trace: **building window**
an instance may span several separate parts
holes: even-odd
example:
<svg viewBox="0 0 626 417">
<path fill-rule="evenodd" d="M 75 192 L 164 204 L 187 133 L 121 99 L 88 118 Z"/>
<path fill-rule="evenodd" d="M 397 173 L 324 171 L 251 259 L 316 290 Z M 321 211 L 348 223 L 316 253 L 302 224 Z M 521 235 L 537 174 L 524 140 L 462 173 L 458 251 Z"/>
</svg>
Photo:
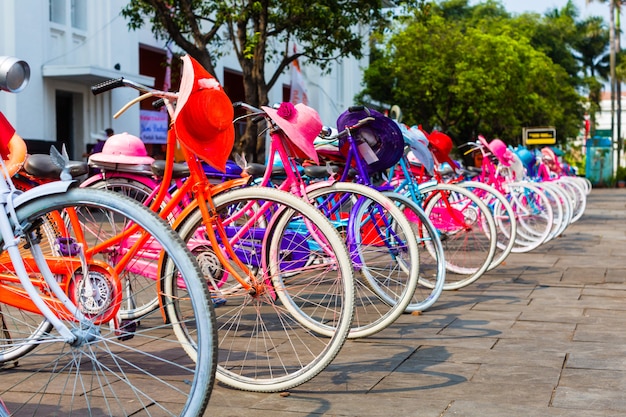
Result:
<svg viewBox="0 0 626 417">
<path fill-rule="evenodd" d="M 87 0 L 71 0 L 71 15 L 72 27 L 81 30 L 85 31 L 87 28 L 86 19 L 87 21 Z"/>
<path fill-rule="evenodd" d="M 72 28 L 85 31 L 87 28 L 87 0 L 49 0 L 49 6 L 50 22 L 51 22 L 61 25 L 66 25 L 70 20 Z"/>
<path fill-rule="evenodd" d="M 66 9 L 65 5 L 67 0 L 49 0 L 50 22 L 57 23 L 63 25 L 66 23 Z"/>
</svg>

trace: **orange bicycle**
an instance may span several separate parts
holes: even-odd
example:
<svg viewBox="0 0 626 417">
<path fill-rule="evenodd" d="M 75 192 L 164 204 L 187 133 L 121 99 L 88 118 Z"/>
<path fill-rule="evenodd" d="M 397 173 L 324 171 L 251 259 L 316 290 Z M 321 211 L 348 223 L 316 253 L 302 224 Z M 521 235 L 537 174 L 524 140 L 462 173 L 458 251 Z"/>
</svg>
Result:
<svg viewBox="0 0 626 417">
<path fill-rule="evenodd" d="M 133 104 L 148 98 L 162 98 L 173 122 L 169 133 L 163 178 L 146 204 L 163 218 L 172 220 L 172 226 L 181 236 L 204 269 L 209 290 L 225 302 L 216 309 L 219 348 L 217 378 L 230 386 L 253 391 L 281 391 L 303 383 L 319 373 L 332 361 L 343 345 L 351 326 L 354 307 L 354 282 L 352 265 L 346 248 L 338 233 L 321 213 L 305 202 L 283 191 L 258 187 L 237 187 L 246 184 L 247 178 L 223 184 L 211 184 L 202 169 L 201 159 L 222 170 L 234 140 L 232 104 L 214 78 L 189 56 L 184 56 L 180 91 L 176 93 L 159 91 L 125 79 L 112 80 L 91 88 L 95 95 L 120 86 L 134 88 L 143 93 L 122 108 L 116 117 Z M 174 175 L 174 153 L 177 141 L 181 142 L 188 176 L 171 195 L 168 189 Z M 108 180 L 105 172 L 102 181 L 91 186 L 125 192 L 128 184 Z M 147 311 L 159 305 L 156 298 L 135 303 L 134 308 Z M 135 283 L 132 289 L 152 288 L 151 276 L 148 272 L 141 283 Z"/>
<path fill-rule="evenodd" d="M 217 353 L 215 318 L 208 291 L 198 265 L 182 241 L 163 220 L 136 202 L 108 191 L 80 189 L 71 179 L 67 158 L 56 151 L 53 159 L 60 167 L 62 181 L 55 181 L 20 192 L 10 178 L 23 162 L 25 146 L 23 141 L 0 112 L 0 152 L 6 160 L 0 163 L 0 235 L 4 249 L 0 255 L 0 374 L 3 382 L 0 393 L 12 415 L 106 414 L 119 416 L 152 415 L 198 416 L 206 409 L 214 382 Z M 121 314 L 129 296 L 126 285 L 141 266 L 155 271 L 152 293 L 159 293 L 159 307 L 135 320 L 125 320 Z M 10 76 L 27 75 L 27 64 L 19 60 Z M 148 260 L 142 255 L 149 247 L 153 258 Z"/>
</svg>

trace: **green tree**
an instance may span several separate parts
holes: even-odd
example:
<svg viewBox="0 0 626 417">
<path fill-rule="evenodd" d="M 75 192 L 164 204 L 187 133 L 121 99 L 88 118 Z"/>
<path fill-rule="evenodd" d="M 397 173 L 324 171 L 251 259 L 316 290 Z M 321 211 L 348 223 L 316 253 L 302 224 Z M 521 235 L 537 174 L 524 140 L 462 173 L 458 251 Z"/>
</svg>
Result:
<svg viewBox="0 0 626 417">
<path fill-rule="evenodd" d="M 580 127 L 583 114 L 580 97 L 571 83 L 569 74 L 543 53 L 532 46 L 529 39 L 516 33 L 515 37 L 508 35 L 514 32 L 514 21 L 503 15 L 490 14 L 491 21 L 498 19 L 498 29 L 481 19 L 468 26 L 467 20 L 451 18 L 431 7 L 427 12 L 415 12 L 413 18 L 391 36 L 382 48 L 381 58 L 372 63 L 365 73 L 365 88 L 361 95 L 363 100 L 369 97 L 382 102 L 399 105 L 403 109 L 404 121 L 410 124 L 423 124 L 427 129 L 437 128 L 449 133 L 458 144 L 474 139 L 478 133 L 490 137 L 499 137 L 509 143 L 520 143 L 522 127 L 554 125 L 561 140 L 576 135 Z"/>
<path fill-rule="evenodd" d="M 297 0 L 245 0 L 241 2 L 200 0 L 131 0 L 121 14 L 127 18 L 131 29 L 142 27 L 147 21 L 151 23 L 153 32 L 157 37 L 171 41 L 197 60 L 213 75 L 215 62 L 226 53 L 236 53 L 243 75 L 245 101 L 254 106 L 268 105 L 268 92 L 277 82 L 281 73 L 296 59 L 303 58 L 325 71 L 331 61 L 347 56 L 362 57 L 364 35 L 359 24 L 383 25 L 385 15 L 381 0 L 357 0 L 346 3 L 342 1 L 327 0 L 308 3 Z M 263 152 L 264 140 L 258 137 L 255 124 L 248 123 L 245 134 L 235 146 L 235 152 L 244 152 L 253 160 L 259 160 Z M 276 64 L 276 70 L 268 76 L 266 65 L 269 61 Z M 300 50 L 294 53 L 290 48 L 290 43 L 296 41 Z"/>
<path fill-rule="evenodd" d="M 609 62 L 609 31 L 604 20 L 600 17 L 590 17 L 576 24 L 578 36 L 572 46 L 574 51 L 574 56 L 578 59 L 582 66 L 583 80 L 588 96 L 589 110 L 591 130 L 595 132 L 596 119 L 596 115 L 600 110 L 601 92 L 604 86 L 600 80 L 608 81 L 610 73 Z"/>
</svg>

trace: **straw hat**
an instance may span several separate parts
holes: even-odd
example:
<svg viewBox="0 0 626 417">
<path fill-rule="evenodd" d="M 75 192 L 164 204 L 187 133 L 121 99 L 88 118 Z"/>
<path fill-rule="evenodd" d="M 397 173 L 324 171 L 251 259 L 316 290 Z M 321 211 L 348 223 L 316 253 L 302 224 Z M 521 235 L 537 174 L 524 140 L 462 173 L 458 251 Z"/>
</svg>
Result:
<svg viewBox="0 0 626 417">
<path fill-rule="evenodd" d="M 180 142 L 199 157 L 220 171 L 224 171 L 234 143 L 234 127 L 233 123 L 234 111 L 230 100 L 217 80 L 211 75 L 194 59 L 187 55 L 182 57 L 183 65 L 183 70 L 179 95 L 174 116 L 173 128 Z"/>
<path fill-rule="evenodd" d="M 292 144 L 295 145 L 296 156 L 300 156 L 297 151 L 304 155 L 304 157 L 312 160 L 319 165 L 319 158 L 314 145 L 314 140 L 321 132 L 323 125 L 319 115 L 316 110 L 301 103 L 294 105 L 289 102 L 282 102 L 277 110 L 267 106 L 262 106 L 262 108 L 267 114 L 285 134 Z"/>
</svg>

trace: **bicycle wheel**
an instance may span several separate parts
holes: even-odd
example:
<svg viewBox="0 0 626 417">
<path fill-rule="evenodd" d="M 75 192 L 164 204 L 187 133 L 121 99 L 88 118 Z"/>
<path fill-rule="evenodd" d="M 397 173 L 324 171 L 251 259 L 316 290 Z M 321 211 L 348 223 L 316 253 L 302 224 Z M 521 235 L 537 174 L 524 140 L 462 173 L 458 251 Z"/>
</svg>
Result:
<svg viewBox="0 0 626 417">
<path fill-rule="evenodd" d="M 150 203 L 150 198 L 154 197 L 155 189 L 159 184 L 149 177 L 134 174 L 116 173 L 110 173 L 105 177 L 93 182 L 87 181 L 80 186 L 85 187 L 102 190 L 109 190 L 128 197 L 147 207 Z M 124 282 L 123 282 L 127 296 L 120 312 L 120 317 L 125 320 L 133 320 L 160 307 L 154 289 L 154 279 L 143 274 L 126 274 Z M 171 214 L 166 217 L 166 221 L 171 224 L 175 221 L 175 216 Z M 214 269 L 213 274 L 219 274 Z"/>
<path fill-rule="evenodd" d="M 439 183 L 426 186 L 420 188 L 425 204 L 424 210 L 439 233 L 444 250 L 447 272 L 444 290 L 455 290 L 471 284 L 481 277 L 491 264 L 495 255 L 497 239 L 495 223 L 492 215 L 489 209 L 478 197 L 468 190 L 452 184 Z M 426 247 L 432 254 L 433 246 L 427 243 Z"/>
<path fill-rule="evenodd" d="M 515 246 L 512 251 L 514 252 L 527 252 L 538 247 L 548 239 L 554 223 L 552 207 L 547 197 L 542 193 L 540 189 L 533 184 L 525 182 L 513 182 L 505 185 L 506 197 L 515 211 L 518 222 L 518 232 Z"/>
<path fill-rule="evenodd" d="M 351 326 L 354 309 L 354 283 L 353 270 L 345 245 L 326 218 L 308 204 L 292 195 L 279 190 L 262 187 L 246 187 L 222 193 L 214 197 L 215 216 L 221 223 L 238 258 L 255 274 L 251 288 L 230 285 L 231 291 L 221 295 L 226 302 L 216 308 L 219 345 L 217 379 L 230 386 L 244 390 L 263 392 L 282 391 L 304 383 L 326 368 L 343 346 Z M 190 212 L 177 229 L 183 240 L 197 248 L 208 247 L 207 232 L 199 208 Z"/>
<path fill-rule="evenodd" d="M 571 223 L 578 221 L 582 216 L 586 208 L 586 197 L 588 193 L 585 189 L 585 184 L 577 177 L 561 177 L 556 182 L 570 194 L 570 200 L 572 204 L 572 216 Z"/>
<path fill-rule="evenodd" d="M 419 275 L 419 255 L 416 237 L 410 224 L 398 207 L 380 192 L 370 187 L 354 183 L 336 182 L 331 185 L 308 190 L 307 195 L 311 203 L 330 219 L 336 229 L 342 230 L 350 253 L 350 259 L 359 275 L 355 283 L 356 291 L 355 316 L 349 338 L 366 337 L 381 331 L 393 323 L 408 307 L 414 295 Z"/>
<path fill-rule="evenodd" d="M 412 200 L 404 195 L 394 192 L 383 192 L 383 194 L 392 200 L 401 210 L 412 226 L 420 249 L 425 249 L 427 244 L 432 248 L 432 252 L 427 250 L 420 250 L 419 267 L 419 278 L 417 286 L 411 301 L 404 311 L 409 312 L 424 311 L 433 305 L 438 299 L 442 292 L 444 287 L 446 274 L 444 250 L 437 231 L 423 209 Z"/>
<path fill-rule="evenodd" d="M 471 191 L 476 195 L 483 200 L 492 213 L 496 225 L 497 233 L 497 246 L 496 255 L 487 270 L 491 270 L 500 265 L 508 256 L 511 252 L 514 246 L 517 233 L 517 223 L 513 209 L 502 193 L 490 185 L 476 181 L 462 181 L 455 184 Z"/>
<path fill-rule="evenodd" d="M 544 193 L 551 205 L 553 213 L 553 226 L 549 235 L 546 240 L 547 241 L 551 240 L 561 235 L 569 225 L 571 223 L 573 211 L 572 210 L 572 204 L 565 190 L 561 189 L 560 186 L 552 182 L 540 182 L 535 185 Z"/>
<path fill-rule="evenodd" d="M 43 317 L 2 303 L 2 333 L 0 337 L 0 361 L 6 364 L 12 346 L 23 345 L 36 346 L 36 355 L 21 356 L 16 367 L 1 369 L 3 383 L 0 395 L 14 415 L 88 415 L 101 414 L 121 416 L 159 415 L 198 416 L 204 412 L 212 390 L 217 356 L 215 318 L 206 285 L 201 280 L 199 267 L 178 236 L 157 216 L 132 200 L 111 192 L 76 188 L 63 194 L 40 197 L 17 208 L 17 218 L 29 238 L 22 249 L 26 265 L 30 267 L 33 283 L 40 285 L 42 297 L 50 294 L 36 274 L 47 265 L 86 319 L 79 324 L 71 314 L 57 310 L 60 318 L 78 337 L 72 344 L 66 343 L 56 330 L 41 332 Z M 164 285 L 161 300 L 164 307 L 131 321 L 119 321 L 115 310 L 126 301 L 122 284 L 125 274 L 134 268 L 153 274 L 154 281 L 177 282 L 172 286 Z M 1 287 L 17 292 L 20 288 L 8 281 L 12 275 L 11 263 L 2 255 Z M 127 243 L 141 235 L 148 239 L 140 249 L 129 252 Z M 157 276 L 159 259 L 167 259 L 171 276 Z M 134 232 L 115 242 L 109 239 L 125 230 Z M 32 268 L 38 259 L 46 264 L 39 268 Z M 45 261 L 35 256 L 43 253 Z"/>
</svg>

